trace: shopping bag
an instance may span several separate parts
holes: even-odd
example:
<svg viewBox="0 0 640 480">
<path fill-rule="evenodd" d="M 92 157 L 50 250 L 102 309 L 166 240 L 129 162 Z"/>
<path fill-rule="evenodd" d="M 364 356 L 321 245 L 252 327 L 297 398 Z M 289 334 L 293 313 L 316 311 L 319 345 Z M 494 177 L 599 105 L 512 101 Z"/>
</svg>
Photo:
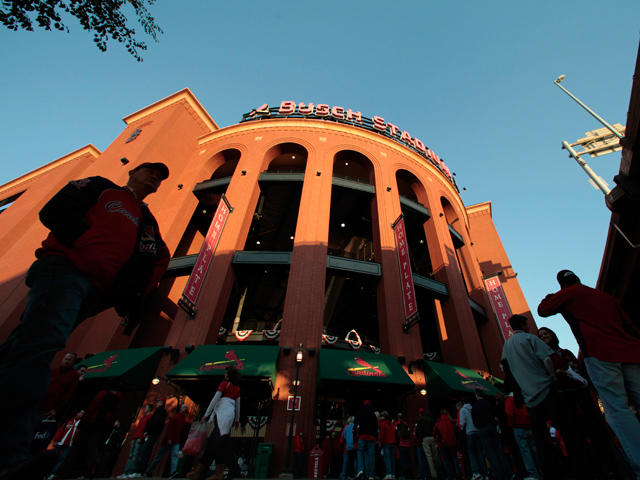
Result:
<svg viewBox="0 0 640 480">
<path fill-rule="evenodd" d="M 197 456 L 203 452 L 205 448 L 210 429 L 208 422 L 194 422 L 190 430 L 184 446 L 182 450 L 184 454 L 188 455 Z"/>
</svg>

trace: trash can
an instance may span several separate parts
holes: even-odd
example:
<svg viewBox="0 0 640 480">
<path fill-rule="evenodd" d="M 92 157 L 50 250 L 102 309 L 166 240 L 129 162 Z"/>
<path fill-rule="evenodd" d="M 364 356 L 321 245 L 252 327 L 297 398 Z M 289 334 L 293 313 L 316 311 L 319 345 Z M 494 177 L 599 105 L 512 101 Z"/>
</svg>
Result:
<svg viewBox="0 0 640 480">
<path fill-rule="evenodd" d="M 273 449 L 273 443 L 259 443 L 257 447 L 256 460 L 255 465 L 254 478 L 268 478 L 269 469 L 271 456 Z"/>
</svg>

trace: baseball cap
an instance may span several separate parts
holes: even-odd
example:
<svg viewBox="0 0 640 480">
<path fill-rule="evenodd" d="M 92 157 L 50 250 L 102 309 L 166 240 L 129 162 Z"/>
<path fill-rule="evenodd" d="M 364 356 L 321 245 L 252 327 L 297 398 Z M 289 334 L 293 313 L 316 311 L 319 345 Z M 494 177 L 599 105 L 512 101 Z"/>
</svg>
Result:
<svg viewBox="0 0 640 480">
<path fill-rule="evenodd" d="M 154 169 L 162 173 L 162 180 L 168 179 L 169 174 L 169 170 L 167 166 L 163 163 L 159 162 L 145 162 L 130 170 L 133 172 L 142 168 L 147 168 Z"/>
<path fill-rule="evenodd" d="M 563 270 L 559 271 L 556 278 L 557 278 L 558 283 L 563 284 L 571 283 L 575 283 L 579 282 L 579 279 L 575 273 L 569 270 Z"/>
</svg>

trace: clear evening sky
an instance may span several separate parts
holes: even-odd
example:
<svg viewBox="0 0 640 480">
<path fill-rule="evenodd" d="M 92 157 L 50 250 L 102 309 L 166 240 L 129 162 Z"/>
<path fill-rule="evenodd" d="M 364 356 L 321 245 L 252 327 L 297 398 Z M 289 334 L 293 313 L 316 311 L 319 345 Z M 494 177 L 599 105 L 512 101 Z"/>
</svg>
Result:
<svg viewBox="0 0 640 480">
<path fill-rule="evenodd" d="M 560 149 L 561 140 L 573 141 L 600 125 L 552 83 L 559 74 L 566 74 L 565 86 L 611 123 L 625 123 L 639 38 L 640 4 L 637 0 L 516 2 L 510 1 L 288 1 L 160 1 L 151 9 L 164 31 L 157 44 L 150 41 L 143 63 L 137 63 L 120 45 L 110 42 L 106 54 L 95 48 L 91 37 L 71 18 L 67 23 L 72 32 L 13 32 L 0 27 L 1 86 L 3 93 L 0 121 L 0 185 L 89 143 L 104 151 L 125 126 L 119 119 L 188 86 L 221 127 L 239 122 L 242 114 L 264 103 L 275 106 L 283 100 L 322 103 L 360 110 L 364 116 L 379 115 L 420 139 L 443 158 L 456 176 L 465 205 L 492 201 L 494 221 L 536 321 L 557 331 L 562 345 L 577 351 L 576 342 L 560 316 L 540 320 L 535 313 L 538 302 L 549 292 L 558 290 L 554 274 L 565 267 L 574 270 L 586 285 L 596 285 L 610 218 L 602 194 L 591 186 L 581 168 Z M 620 152 L 587 161 L 612 186 L 620 161 Z"/>
</svg>

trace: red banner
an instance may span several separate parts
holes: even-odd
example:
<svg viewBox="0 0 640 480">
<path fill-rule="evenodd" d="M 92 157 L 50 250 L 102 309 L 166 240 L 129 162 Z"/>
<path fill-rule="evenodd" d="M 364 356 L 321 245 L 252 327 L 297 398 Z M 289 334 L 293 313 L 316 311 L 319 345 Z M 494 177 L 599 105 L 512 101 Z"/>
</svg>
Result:
<svg viewBox="0 0 640 480">
<path fill-rule="evenodd" d="M 415 292 L 408 249 L 406 235 L 404 220 L 401 216 L 393 225 L 395 237 L 396 249 L 400 269 L 405 319 L 405 323 L 418 314 L 417 306 L 415 296 Z"/>
<path fill-rule="evenodd" d="M 490 278 L 486 278 L 484 281 L 492 307 L 497 319 L 500 329 L 505 340 L 508 340 L 513 334 L 513 330 L 508 322 L 508 320 L 512 314 L 502 286 L 499 278 L 497 275 Z"/>
<path fill-rule="evenodd" d="M 223 194 L 220 201 L 202 246 L 191 274 L 183 292 L 182 297 L 178 302 L 179 306 L 192 316 L 196 314 L 196 305 L 202 286 L 228 217 L 232 209 L 224 195 Z"/>
</svg>

